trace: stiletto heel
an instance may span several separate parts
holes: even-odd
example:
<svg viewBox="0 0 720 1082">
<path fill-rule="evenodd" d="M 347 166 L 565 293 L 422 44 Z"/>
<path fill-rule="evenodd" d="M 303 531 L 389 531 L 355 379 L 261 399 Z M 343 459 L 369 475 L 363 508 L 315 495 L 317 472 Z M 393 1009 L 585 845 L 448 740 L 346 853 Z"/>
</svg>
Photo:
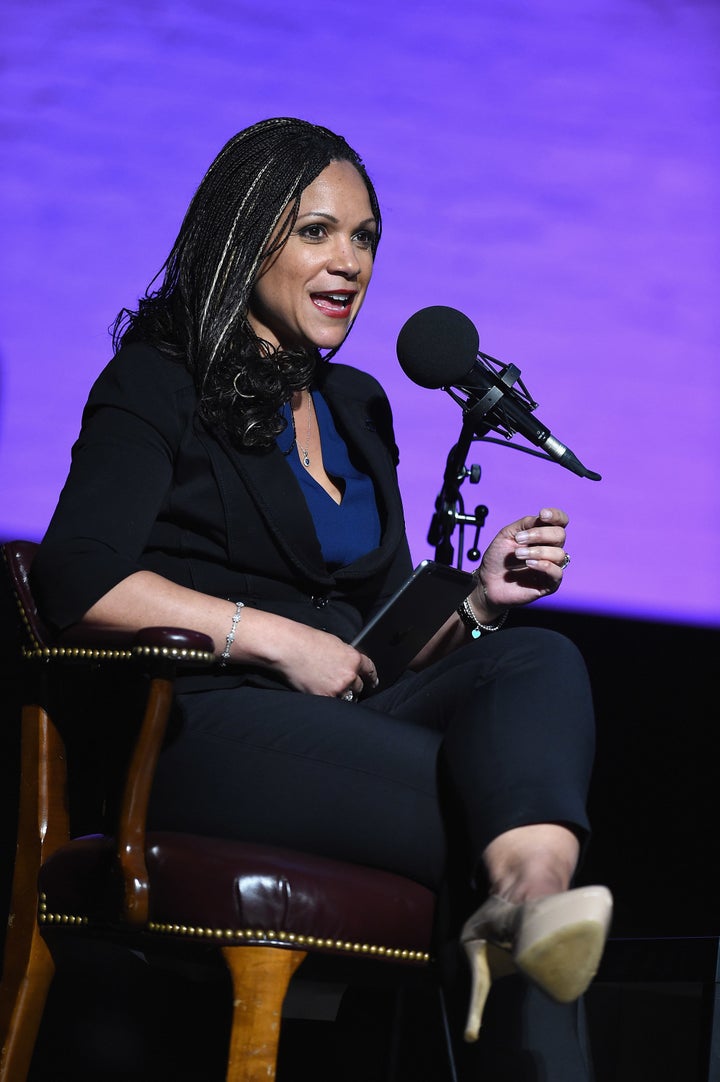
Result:
<svg viewBox="0 0 720 1082">
<path fill-rule="evenodd" d="M 492 895 L 468 920 L 462 929 L 461 940 L 470 964 L 472 980 L 469 1009 L 464 1034 L 465 1041 L 473 1042 L 478 1039 L 484 1009 L 492 981 L 515 971 L 514 961 L 510 952 L 518 913 L 520 907 Z"/>
<path fill-rule="evenodd" d="M 461 940 L 471 967 L 472 979 L 469 1011 L 465 1029 L 465 1041 L 477 1041 L 485 1004 L 493 979 L 520 970 L 558 1003 L 568 1003 L 578 999 L 586 990 L 598 969 L 612 915 L 612 895 L 603 885 L 576 889 L 515 904 L 492 895 L 464 925 Z"/>
<path fill-rule="evenodd" d="M 462 942 L 471 968 L 471 989 L 469 1009 L 464 1034 L 465 1040 L 469 1042 L 477 1040 L 485 1004 L 490 988 L 492 979 L 487 954 L 487 941 L 483 939 L 471 939 Z"/>
</svg>

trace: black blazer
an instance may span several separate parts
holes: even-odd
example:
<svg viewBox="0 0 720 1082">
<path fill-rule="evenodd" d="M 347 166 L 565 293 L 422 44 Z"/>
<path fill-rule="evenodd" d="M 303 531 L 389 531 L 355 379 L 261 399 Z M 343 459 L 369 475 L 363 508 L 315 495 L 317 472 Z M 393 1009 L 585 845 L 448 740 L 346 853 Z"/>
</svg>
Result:
<svg viewBox="0 0 720 1082">
<path fill-rule="evenodd" d="M 317 384 L 355 463 L 373 479 L 382 528 L 380 547 L 333 573 L 325 565 L 310 512 L 290 466 L 277 446 L 265 451 L 239 450 L 198 421 L 192 377 L 185 368 L 151 347 L 137 344 L 122 348 L 102 372 L 91 391 L 73 451 L 71 469 L 33 567 L 32 586 L 45 619 L 60 629 L 77 622 L 91 605 L 125 577 L 140 569 L 150 569 L 182 585 L 285 615 L 349 639 L 412 569 L 397 478 L 397 455 L 389 403 L 379 383 L 372 376 L 348 366 L 323 363 Z"/>
</svg>

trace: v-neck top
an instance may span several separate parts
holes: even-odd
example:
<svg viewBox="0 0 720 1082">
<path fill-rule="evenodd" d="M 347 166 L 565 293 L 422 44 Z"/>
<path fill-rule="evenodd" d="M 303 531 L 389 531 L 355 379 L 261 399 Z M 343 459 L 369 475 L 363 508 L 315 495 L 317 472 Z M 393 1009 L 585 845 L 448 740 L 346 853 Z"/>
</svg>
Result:
<svg viewBox="0 0 720 1082">
<path fill-rule="evenodd" d="M 380 544 L 380 523 L 372 481 L 351 462 L 346 444 L 337 431 L 330 411 L 322 395 L 315 389 L 312 397 L 321 437 L 323 460 L 326 472 L 332 477 L 344 481 L 344 491 L 339 505 L 332 498 L 301 464 L 295 445 L 295 432 L 290 404 L 285 404 L 281 412 L 288 423 L 286 428 L 277 438 L 278 446 L 285 456 L 298 480 L 312 516 L 324 559 L 329 568 L 334 569 L 351 563 Z"/>
</svg>

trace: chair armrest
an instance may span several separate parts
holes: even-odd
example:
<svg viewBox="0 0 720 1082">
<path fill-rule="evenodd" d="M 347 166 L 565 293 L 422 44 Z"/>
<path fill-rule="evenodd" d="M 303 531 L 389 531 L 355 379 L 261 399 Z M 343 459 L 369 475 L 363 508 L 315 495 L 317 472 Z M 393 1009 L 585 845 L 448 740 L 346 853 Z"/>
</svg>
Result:
<svg viewBox="0 0 720 1082">
<path fill-rule="evenodd" d="M 137 631 L 79 623 L 55 637 L 51 643 L 45 642 L 41 644 L 46 656 L 75 656 L 96 657 L 109 660 L 133 657 L 164 658 L 178 662 L 197 663 L 204 665 L 211 664 L 216 660 L 213 640 L 205 634 L 191 629 L 158 626 L 143 628 Z"/>
<path fill-rule="evenodd" d="M 127 767 L 122 782 L 119 809 L 115 830 L 115 846 L 119 893 L 118 902 L 123 921 L 132 927 L 142 927 L 149 918 L 149 875 L 146 862 L 147 815 L 152 785 L 172 706 L 174 681 L 178 669 L 213 664 L 216 660 L 213 641 L 205 634 L 188 629 L 165 627 L 148 627 L 135 632 L 99 626 L 76 625 L 55 640 L 55 645 L 42 650 L 40 663 L 53 669 L 77 662 L 114 670 L 125 665 L 146 674 L 149 679 L 141 722 L 131 746 Z"/>
<path fill-rule="evenodd" d="M 211 664 L 216 661 L 213 640 L 206 635 L 192 630 L 168 627 L 150 627 L 134 632 L 96 626 L 77 625 L 58 639 L 58 648 L 84 658 L 108 661 L 134 659 L 148 673 L 150 680 L 142 721 L 133 745 L 124 781 L 116 832 L 116 857 L 122 892 L 121 903 L 124 921 L 137 928 L 147 923 L 149 912 L 149 878 L 146 861 L 147 814 L 152 784 L 172 705 L 174 679 L 178 666 Z"/>
</svg>

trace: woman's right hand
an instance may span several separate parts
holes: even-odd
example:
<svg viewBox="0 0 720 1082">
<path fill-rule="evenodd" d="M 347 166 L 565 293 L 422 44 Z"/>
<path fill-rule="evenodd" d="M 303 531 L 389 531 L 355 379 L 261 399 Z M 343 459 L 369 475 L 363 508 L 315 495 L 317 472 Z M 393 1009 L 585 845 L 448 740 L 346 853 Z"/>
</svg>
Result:
<svg viewBox="0 0 720 1082">
<path fill-rule="evenodd" d="M 290 686 L 304 693 L 340 698 L 350 690 L 357 696 L 367 687 L 377 687 L 377 675 L 371 659 L 332 634 L 280 617 L 274 617 L 273 622 L 278 621 L 272 636 L 271 658 L 266 659 L 268 666 L 281 673 Z M 244 631 L 250 634 L 252 615 Z"/>
</svg>

